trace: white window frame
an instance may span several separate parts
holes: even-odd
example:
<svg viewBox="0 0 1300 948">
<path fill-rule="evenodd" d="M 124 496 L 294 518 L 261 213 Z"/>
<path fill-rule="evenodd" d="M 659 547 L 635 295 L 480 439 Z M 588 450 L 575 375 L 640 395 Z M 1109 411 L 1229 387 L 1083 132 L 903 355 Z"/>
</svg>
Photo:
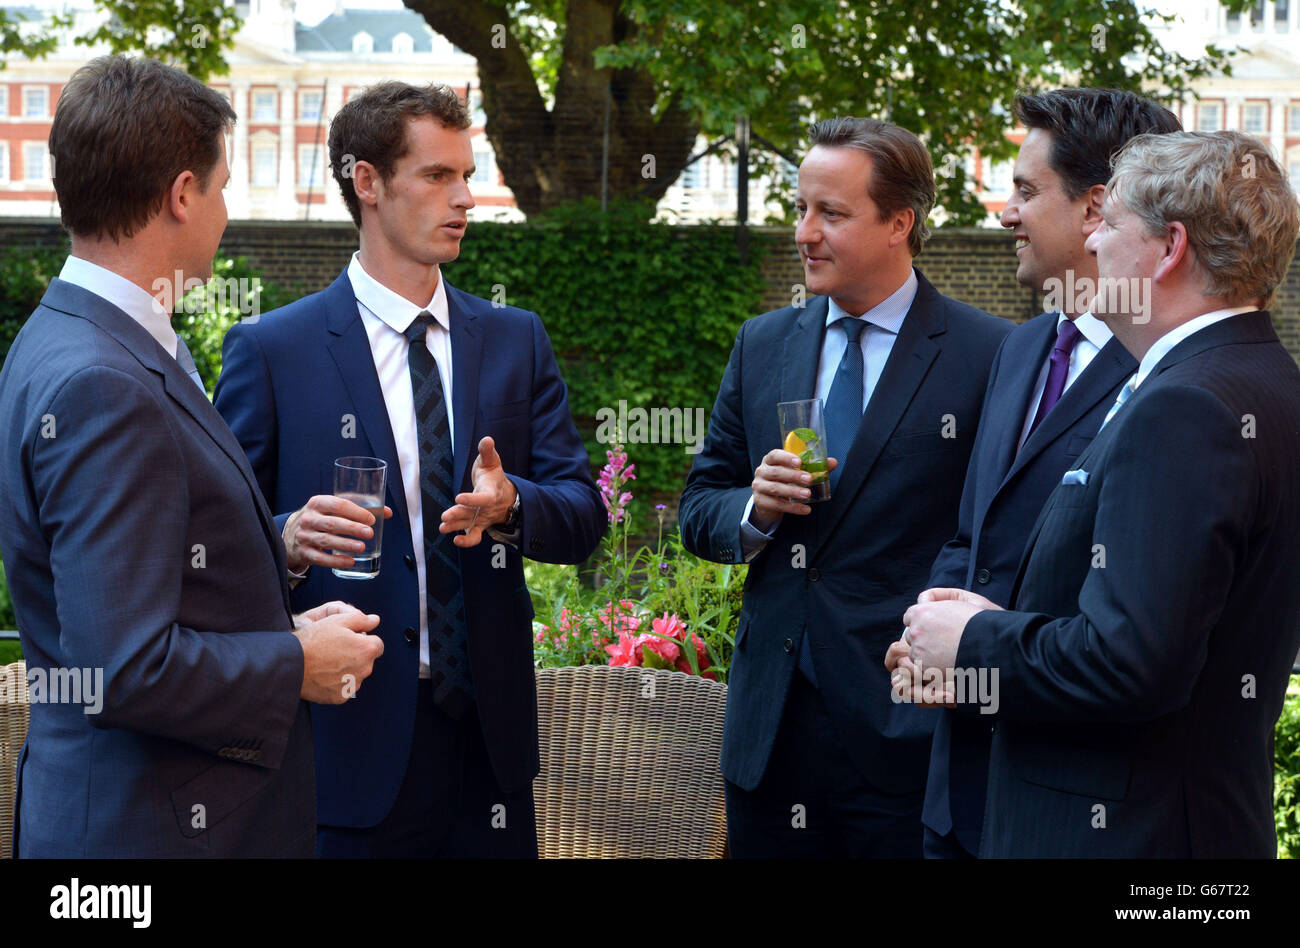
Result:
<svg viewBox="0 0 1300 948">
<path fill-rule="evenodd" d="M 1196 131 L 1221 131 L 1224 127 L 1222 102 L 1203 102 L 1196 105 Z M 1214 128 L 1208 128 L 1205 118 L 1211 109 L 1215 117 Z"/>
<path fill-rule="evenodd" d="M 1290 134 L 1300 135 L 1300 103 L 1293 103 L 1288 105 L 1287 116 L 1287 133 Z"/>
<path fill-rule="evenodd" d="M 250 122 L 256 123 L 278 122 L 279 94 L 274 90 L 256 89 L 251 92 L 250 101 Z M 269 96 L 271 100 L 270 117 L 258 116 L 258 96 Z"/>
<path fill-rule="evenodd" d="M 319 89 L 305 89 L 299 91 L 298 104 L 298 117 L 300 122 L 315 123 L 321 121 L 324 109 L 324 91 Z M 315 115 L 307 116 L 306 102 L 309 97 L 315 97 L 319 103 Z"/>
<path fill-rule="evenodd" d="M 0 141 L 0 183 L 9 183 L 10 177 L 9 144 L 7 141 Z"/>
<path fill-rule="evenodd" d="M 471 179 L 471 183 L 490 185 L 496 184 L 496 167 L 493 153 L 489 148 L 482 151 L 474 150 L 475 172 Z"/>
<path fill-rule="evenodd" d="M 21 117 L 25 119 L 45 119 L 50 118 L 49 103 L 49 87 L 44 85 L 26 85 L 22 87 L 21 112 Z M 38 113 L 29 112 L 28 97 L 30 93 L 40 93 L 43 100 L 42 111 Z"/>
<path fill-rule="evenodd" d="M 374 38 L 368 32 L 362 31 L 353 36 L 352 47 L 353 54 L 372 54 L 374 51 Z"/>
<path fill-rule="evenodd" d="M 320 144 L 300 143 L 298 147 L 296 168 L 297 188 L 301 190 L 324 188 L 326 181 L 326 145 Z M 319 158 L 318 162 L 320 173 L 319 180 L 314 183 L 303 172 L 311 170 L 308 164 L 312 150 L 315 150 Z"/>
<path fill-rule="evenodd" d="M 1263 135 L 1268 134 L 1268 107 L 1267 103 L 1253 101 L 1242 104 L 1242 131 L 1248 134 Z M 1252 110 L 1256 110 L 1260 120 L 1260 128 L 1249 128 L 1248 116 L 1252 114 Z"/>
<path fill-rule="evenodd" d="M 405 32 L 400 32 L 393 37 L 391 44 L 391 49 L 394 55 L 411 55 L 414 51 L 414 46 L 413 37 L 409 34 Z"/>
<path fill-rule="evenodd" d="M 278 142 L 274 138 L 250 142 L 250 186 L 259 189 L 267 188 L 272 189 L 278 187 L 279 179 L 279 149 Z M 269 152 L 271 157 L 270 170 L 270 184 L 259 182 L 257 178 L 257 154 Z"/>
<path fill-rule="evenodd" d="M 0 122 L 9 118 L 9 86 L 0 82 Z"/>
<path fill-rule="evenodd" d="M 22 144 L 23 163 L 22 182 L 29 185 L 46 183 L 50 181 L 50 176 L 48 143 L 44 141 L 38 141 L 24 140 Z M 38 163 L 42 174 L 38 177 L 31 177 L 29 155 L 33 149 L 38 149 L 41 156 Z"/>
</svg>

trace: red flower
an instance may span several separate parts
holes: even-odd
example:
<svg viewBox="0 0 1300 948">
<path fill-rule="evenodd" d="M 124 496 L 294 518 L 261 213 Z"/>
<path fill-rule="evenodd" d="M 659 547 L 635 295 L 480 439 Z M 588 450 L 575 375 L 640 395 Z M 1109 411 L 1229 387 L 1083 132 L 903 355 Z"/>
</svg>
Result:
<svg viewBox="0 0 1300 948">
<path fill-rule="evenodd" d="M 610 655 L 609 666 L 641 666 L 641 658 L 637 650 L 637 643 L 629 633 L 620 631 L 618 644 L 605 646 L 605 651 Z"/>
</svg>

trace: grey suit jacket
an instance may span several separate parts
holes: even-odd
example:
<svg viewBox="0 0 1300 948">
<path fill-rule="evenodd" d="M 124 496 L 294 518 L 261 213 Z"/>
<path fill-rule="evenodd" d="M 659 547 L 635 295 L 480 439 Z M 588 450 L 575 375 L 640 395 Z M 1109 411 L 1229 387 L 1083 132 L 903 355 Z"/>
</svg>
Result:
<svg viewBox="0 0 1300 948">
<path fill-rule="evenodd" d="M 300 694 L 304 656 L 292 634 L 283 547 L 241 448 L 203 393 L 138 323 L 96 294 L 57 279 L 19 334 L 0 375 L 0 541 L 31 683 L 46 682 L 44 694 L 34 693 L 28 737 L 20 756 L 15 854 L 21 857 L 312 856 L 315 823 L 310 725 Z"/>
</svg>

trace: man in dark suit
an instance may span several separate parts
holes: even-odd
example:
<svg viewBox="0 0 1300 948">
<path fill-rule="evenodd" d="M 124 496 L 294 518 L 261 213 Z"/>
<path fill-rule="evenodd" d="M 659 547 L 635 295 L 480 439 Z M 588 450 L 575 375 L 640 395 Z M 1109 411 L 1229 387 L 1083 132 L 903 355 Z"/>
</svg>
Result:
<svg viewBox="0 0 1300 948">
<path fill-rule="evenodd" d="M 1300 223 L 1295 196 L 1267 148 L 1252 136 L 1226 132 L 1138 136 L 1120 154 L 1089 249 L 1097 255 L 1102 290 L 1093 306 L 1139 363 L 1090 446 L 1061 478 L 1033 529 L 1007 612 L 969 591 L 914 606 L 904 615 L 906 651 L 895 673 L 895 687 L 914 696 L 915 668 L 954 669 L 951 684 L 968 669 L 997 669 L 1000 685 L 981 856 L 1270 857 L 1277 852 L 1273 819 L 1273 733 L 1300 634 L 1300 373 L 1262 311 L 1287 273 Z M 971 714 L 947 681 L 920 696 Z"/>
<path fill-rule="evenodd" d="M 1104 322 L 1087 310 L 1097 281 L 1097 264 L 1083 244 L 1100 223 L 1100 208 L 1113 154 L 1137 133 L 1179 131 L 1178 121 L 1167 109 L 1130 93 L 1103 89 L 1063 89 L 1018 97 L 1014 106 L 1019 123 L 1028 130 L 1017 157 L 1013 191 L 1002 214 L 1002 225 L 1013 230 L 1018 258 L 1017 281 L 1044 293 L 1053 309 L 1016 328 L 1005 340 L 994 363 L 963 492 L 956 536 L 943 547 L 932 568 L 929 586 L 974 589 L 998 605 L 1008 606 L 1012 582 L 1030 529 L 1045 500 L 1095 434 L 1120 388 L 1137 364 Z M 991 723 L 988 717 L 964 717 L 940 710 L 933 739 L 924 813 L 927 857 L 972 858 L 977 854 L 983 813 Z"/>
<path fill-rule="evenodd" d="M 799 169 L 797 241 L 813 300 L 753 318 L 740 329 L 714 408 L 708 433 L 682 494 L 679 516 L 685 546 L 707 560 L 750 563 L 730 678 L 722 760 L 731 850 L 737 856 L 921 857 L 920 807 L 932 721 L 922 710 L 891 702 L 880 662 L 897 629 L 897 611 L 925 586 L 934 553 L 955 531 L 960 485 L 974 437 L 989 366 L 1010 324 L 940 294 L 911 264 L 921 248 L 935 187 L 929 157 L 914 135 L 894 125 L 867 119 L 833 119 L 814 126 L 810 151 Z M 833 498 L 813 508 L 798 456 L 783 450 L 776 404 L 817 397 L 825 401 Z"/>
<path fill-rule="evenodd" d="M 283 547 L 240 447 L 205 395 L 189 352 L 170 326 L 170 312 L 185 280 L 207 278 L 227 218 L 221 190 L 228 180 L 223 133 L 236 118 L 227 101 L 192 78 L 151 60 L 105 57 L 79 68 L 62 91 L 49 138 L 63 223 L 72 234 L 72 253 L 10 350 L 0 381 L 0 478 L 4 483 L 0 538 L 29 676 L 46 690 L 33 693 L 27 739 L 20 756 L 15 851 L 21 857 L 311 856 L 314 850 L 313 770 L 306 700 L 342 703 L 383 650 L 379 638 L 359 635 L 379 620 L 333 602 L 297 619 L 290 612 Z"/>
<path fill-rule="evenodd" d="M 532 781 L 539 767 L 530 601 L 521 558 L 576 564 L 592 554 L 607 520 L 547 334 L 536 314 L 479 299 L 446 284 L 438 266 L 457 258 L 472 199 L 467 184 L 474 171 L 467 111 L 452 89 L 386 82 L 367 90 L 344 106 L 330 125 L 332 170 L 360 232 L 360 251 L 330 288 L 228 332 L 216 404 L 239 439 L 283 531 L 292 571 L 309 570 L 294 597 L 345 596 L 385 616 L 379 632 L 389 651 L 373 685 L 345 707 L 314 714 L 321 855 L 413 857 L 537 856 Z M 366 454 L 386 461 L 389 520 L 383 529 L 380 575 L 369 581 L 339 579 L 329 568 L 349 566 L 375 518 L 354 503 L 331 496 L 334 458 Z"/>
</svg>

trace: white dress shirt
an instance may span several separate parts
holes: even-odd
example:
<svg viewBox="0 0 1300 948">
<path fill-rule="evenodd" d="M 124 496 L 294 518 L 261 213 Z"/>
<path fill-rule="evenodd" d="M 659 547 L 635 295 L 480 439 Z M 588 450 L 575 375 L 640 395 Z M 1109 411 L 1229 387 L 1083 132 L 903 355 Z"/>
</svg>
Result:
<svg viewBox="0 0 1300 948">
<path fill-rule="evenodd" d="M 858 339 L 864 358 L 863 412 L 869 403 L 906 316 L 913 303 L 919 285 L 914 268 L 899 289 L 860 317 L 849 316 L 833 299 L 829 299 L 814 397 L 821 398 L 825 406 L 840 363 L 848 347 L 848 336 L 842 331 L 831 331 L 832 324 L 843 318 L 860 318 L 868 324 Z M 740 523 L 740 544 L 743 560 L 748 562 L 756 556 L 773 534 L 764 532 L 749 521 L 755 500 L 751 494 Z M 842 456 L 837 459 L 841 465 L 846 461 Z"/>
<path fill-rule="evenodd" d="M 1085 312 L 1074 319 L 1074 326 L 1082 333 L 1071 351 L 1069 365 L 1062 396 L 1114 335 L 1108 326 L 1089 312 Z M 1024 445 L 1044 391 L 1049 370 L 1051 349 L 1043 362 L 1023 423 L 1017 449 Z M 1057 333 L 1067 317 L 1059 312 L 1056 327 Z"/>
<path fill-rule="evenodd" d="M 1140 360 L 1133 387 L 1135 390 L 1148 377 L 1163 357 L 1179 343 L 1195 333 L 1227 318 L 1243 313 L 1257 311 L 1258 307 L 1252 304 L 1213 311 L 1196 317 L 1182 324 L 1159 338 L 1148 350 Z"/>
<path fill-rule="evenodd" d="M 428 305 L 417 306 L 373 279 L 360 264 L 358 254 L 354 254 L 348 268 L 348 276 L 358 302 L 358 310 L 368 337 L 373 358 L 388 414 L 400 470 L 387 472 L 389 477 L 400 474 L 407 510 L 416 568 L 420 608 L 419 677 L 430 678 L 426 594 L 426 570 L 419 470 L 419 451 L 413 395 L 408 358 L 410 344 L 404 332 L 421 312 L 428 311 L 436 321 L 426 329 L 425 342 L 437 365 L 446 401 L 450 436 L 454 445 L 455 418 L 451 409 L 453 379 L 448 308 L 444 283 L 440 275 Z"/>
<path fill-rule="evenodd" d="M 171 324 L 171 315 L 145 290 L 118 274 L 82 258 L 69 254 L 60 272 L 59 279 L 84 289 L 104 299 L 123 311 L 142 326 L 172 358 L 177 358 L 178 338 Z"/>
</svg>

